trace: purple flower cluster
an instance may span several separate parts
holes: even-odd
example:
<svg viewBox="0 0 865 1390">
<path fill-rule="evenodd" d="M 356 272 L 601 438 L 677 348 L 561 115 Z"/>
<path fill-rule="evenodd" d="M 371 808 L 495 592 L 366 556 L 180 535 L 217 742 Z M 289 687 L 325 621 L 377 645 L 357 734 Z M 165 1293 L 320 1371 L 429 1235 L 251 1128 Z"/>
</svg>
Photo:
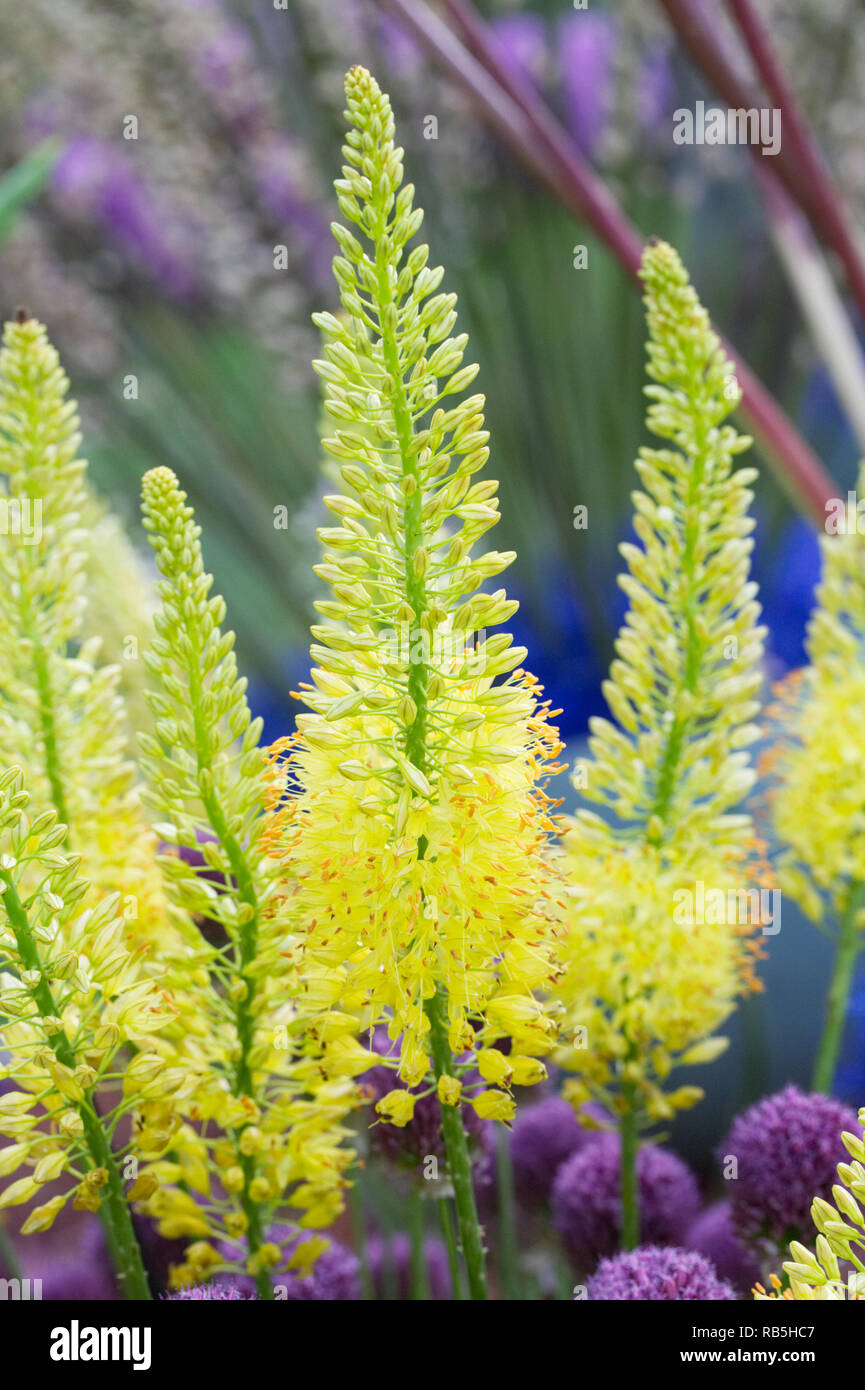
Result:
<svg viewBox="0 0 865 1390">
<path fill-rule="evenodd" d="M 256 1295 L 241 1291 L 233 1285 L 227 1283 L 210 1283 L 197 1285 L 166 1295 L 167 1301 L 251 1301 L 255 1299 Z"/>
<path fill-rule="evenodd" d="M 565 1161 L 598 1135 L 582 1127 L 572 1106 L 559 1096 L 549 1096 L 518 1111 L 510 1140 L 510 1150 L 516 1196 L 528 1206 L 539 1206 L 547 1203 L 557 1171 Z"/>
<path fill-rule="evenodd" d="M 842 1130 L 857 1130 L 856 1114 L 847 1106 L 821 1094 L 806 1095 L 792 1085 L 773 1096 L 763 1099 L 736 1119 L 718 1157 L 725 1169 L 732 1157 L 737 1163 L 731 1191 L 731 1226 L 741 1241 L 750 1244 L 768 1243 L 785 1249 L 791 1239 L 812 1240 L 815 1235 L 809 1212 L 815 1196 L 829 1200 L 838 1162 L 845 1160 L 846 1152 L 840 1138 Z"/>
<path fill-rule="evenodd" d="M 733 1300 L 737 1297 L 730 1284 L 720 1279 L 709 1260 L 697 1252 L 674 1247 L 646 1245 L 603 1261 L 588 1284 L 588 1300 L 629 1301 L 708 1301 Z"/>
<path fill-rule="evenodd" d="M 335 1240 L 317 1259 L 308 1274 L 303 1275 L 297 1270 L 285 1270 L 280 1267 L 291 1257 L 300 1243 L 308 1237 L 306 1233 L 289 1226 L 276 1226 L 269 1229 L 267 1239 L 281 1247 L 282 1259 L 272 1276 L 274 1285 L 280 1286 L 280 1299 L 284 1301 L 355 1301 L 360 1298 L 359 1263 L 354 1253 Z M 239 1290 L 242 1295 L 254 1295 L 254 1282 L 250 1276 L 219 1276 L 214 1282 L 218 1285 L 226 1284 Z M 236 1260 L 240 1251 L 234 1245 L 226 1244 L 220 1248 L 226 1259 Z"/>
<path fill-rule="evenodd" d="M 577 1270 L 592 1269 L 598 1260 L 614 1253 L 620 1244 L 621 1226 L 620 1159 L 621 1149 L 619 1135 L 603 1134 L 580 1149 L 558 1171 L 552 1189 L 553 1221 Z M 639 1150 L 637 1161 L 641 1237 L 647 1244 L 680 1245 L 700 1206 L 696 1181 L 689 1168 L 675 1155 L 649 1143 Z"/>
</svg>

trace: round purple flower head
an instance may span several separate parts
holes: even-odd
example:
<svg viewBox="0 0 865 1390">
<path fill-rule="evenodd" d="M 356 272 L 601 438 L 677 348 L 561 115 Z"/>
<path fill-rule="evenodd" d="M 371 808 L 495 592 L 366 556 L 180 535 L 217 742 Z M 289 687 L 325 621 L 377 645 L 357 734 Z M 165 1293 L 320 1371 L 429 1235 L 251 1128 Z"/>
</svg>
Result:
<svg viewBox="0 0 865 1390">
<path fill-rule="evenodd" d="M 591 1269 L 599 1259 L 614 1253 L 620 1245 L 621 1219 L 620 1170 L 620 1142 L 618 1134 L 602 1134 L 568 1159 L 557 1172 L 552 1191 L 553 1220 L 577 1270 Z M 660 1245 L 680 1245 L 699 1208 L 697 1184 L 689 1168 L 677 1156 L 650 1143 L 639 1150 L 637 1158 L 641 1235 L 644 1242 Z"/>
<path fill-rule="evenodd" d="M 588 1284 L 588 1300 L 693 1301 L 735 1300 L 736 1295 L 730 1284 L 720 1279 L 709 1260 L 697 1252 L 678 1248 L 647 1245 L 603 1261 Z"/>
<path fill-rule="evenodd" d="M 857 1117 L 850 1108 L 821 1094 L 806 1095 L 791 1085 L 775 1095 L 760 1101 L 736 1119 L 718 1157 L 725 1170 L 731 1157 L 737 1160 L 736 1178 L 731 1183 L 732 1226 L 739 1239 L 748 1244 L 768 1243 L 773 1249 L 786 1248 L 792 1238 L 807 1243 L 815 1237 L 809 1210 L 816 1195 L 829 1200 L 838 1162 L 848 1157 L 840 1138 L 842 1130 L 857 1132 Z"/>
<path fill-rule="evenodd" d="M 533 1207 L 547 1203 L 557 1170 L 568 1158 L 598 1135 L 581 1126 L 573 1108 L 567 1101 L 556 1096 L 551 1096 L 518 1111 L 510 1138 L 510 1151 L 516 1192 L 521 1201 Z"/>
<path fill-rule="evenodd" d="M 418 1170 L 428 1156 L 444 1158 L 444 1145 L 441 1133 L 441 1114 L 439 1102 L 435 1092 L 420 1098 L 415 1105 L 412 1119 L 403 1128 L 379 1120 L 374 1114 L 369 1133 L 372 1150 L 384 1157 L 407 1168 Z M 395 1089 L 407 1089 L 392 1068 L 382 1065 L 373 1067 L 360 1077 L 360 1084 L 368 1092 L 372 1109 L 387 1094 Z M 470 1105 L 462 1104 L 461 1109 L 463 1123 L 470 1140 L 479 1140 L 484 1124 Z M 383 1056 L 390 1054 L 394 1048 L 383 1027 L 373 1033 L 371 1049 Z"/>
<path fill-rule="evenodd" d="M 717 1202 L 704 1210 L 690 1228 L 685 1242 L 688 1248 L 703 1254 L 711 1261 L 720 1276 L 731 1284 L 742 1296 L 746 1296 L 762 1275 L 759 1264 L 738 1239 L 733 1229 L 730 1202 Z"/>
</svg>

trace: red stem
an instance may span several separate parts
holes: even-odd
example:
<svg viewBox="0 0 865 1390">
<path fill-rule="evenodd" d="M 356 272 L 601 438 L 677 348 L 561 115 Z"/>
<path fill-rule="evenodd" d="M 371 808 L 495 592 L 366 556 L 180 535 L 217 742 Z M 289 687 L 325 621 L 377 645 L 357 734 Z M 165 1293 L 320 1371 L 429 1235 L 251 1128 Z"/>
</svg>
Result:
<svg viewBox="0 0 865 1390">
<path fill-rule="evenodd" d="M 865 268 L 841 200 L 828 175 L 795 96 L 771 46 L 770 38 L 749 0 L 728 0 L 729 7 L 769 94 L 781 114 L 782 137 L 780 150 L 767 163 L 808 217 L 817 235 L 835 250 L 845 270 L 848 282 L 865 324 Z M 724 50 L 723 34 L 706 7 L 695 5 L 692 0 L 659 0 L 686 51 L 708 78 L 722 99 L 734 109 L 759 107 L 760 98 L 741 81 Z"/>
<path fill-rule="evenodd" d="M 589 223 L 637 284 L 644 240 L 527 81 L 510 72 L 499 56 L 496 41 L 475 11 L 465 0 L 443 0 L 450 17 L 477 58 L 473 56 L 454 34 L 421 0 L 376 0 L 393 10 L 431 55 L 471 98 L 488 124 L 568 209 Z M 822 526 L 828 500 L 837 494 L 837 488 L 811 448 L 735 349 L 722 338 L 723 348 L 734 364 L 742 395 L 741 411 L 795 502 Z"/>
</svg>

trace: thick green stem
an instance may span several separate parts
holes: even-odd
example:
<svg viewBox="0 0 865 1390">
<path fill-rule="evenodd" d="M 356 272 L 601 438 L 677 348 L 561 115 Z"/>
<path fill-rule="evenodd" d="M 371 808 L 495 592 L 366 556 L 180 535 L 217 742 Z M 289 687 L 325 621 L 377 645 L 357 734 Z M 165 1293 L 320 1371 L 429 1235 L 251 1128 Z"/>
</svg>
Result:
<svg viewBox="0 0 865 1390">
<path fill-rule="evenodd" d="M 441 1105 L 441 1124 L 449 1173 L 453 1187 L 459 1232 L 466 1269 L 470 1296 L 474 1300 L 487 1300 L 488 1294 L 483 1241 L 475 1203 L 468 1146 L 459 1106 Z M 426 1003 L 425 1008 L 430 1024 L 430 1039 L 436 1078 L 452 1074 L 452 1059 L 448 1037 L 446 997 L 443 991 L 439 990 Z"/>
<path fill-rule="evenodd" d="M 622 1211 L 622 1233 L 621 1242 L 623 1250 L 633 1250 L 639 1243 L 640 1234 L 639 1193 L 637 1167 L 638 1139 L 638 1120 L 633 1087 L 627 1084 L 622 1088 L 626 1106 L 620 1122 L 621 1150 L 620 1174 Z"/>
<path fill-rule="evenodd" d="M 88 1148 L 96 1166 L 107 1170 L 108 1178 L 103 1190 L 99 1213 L 114 1267 L 124 1298 L 131 1300 L 151 1300 L 151 1294 L 120 1173 L 102 1124 L 89 1097 L 88 1103 L 78 1106 L 84 1125 Z"/>
<path fill-rule="evenodd" d="M 843 1035 L 847 1011 L 856 965 L 863 939 L 856 919 L 865 899 L 865 883 L 857 882 L 851 885 L 840 923 L 835 961 L 826 1001 L 825 1021 L 816 1059 L 813 1080 L 813 1089 L 827 1094 L 831 1092 Z"/>
<path fill-rule="evenodd" d="M 76 1107 L 82 1121 L 86 1146 L 95 1168 L 103 1169 L 108 1174 L 99 1211 L 116 1274 L 124 1297 L 131 1300 L 151 1300 L 151 1295 L 120 1172 L 105 1129 L 95 1107 L 94 1097 L 91 1091 Z M 26 970 L 40 973 L 42 977 L 33 990 L 33 997 L 42 1017 L 57 1017 L 59 1012 L 50 987 L 45 977 L 26 914 L 15 884 L 9 874 L 5 872 L 0 877 L 4 885 L 2 894 L 4 906 L 15 935 L 19 954 Z M 61 1032 L 51 1035 L 50 1044 L 58 1062 L 74 1070 L 76 1064 L 76 1056 L 65 1034 Z"/>
</svg>

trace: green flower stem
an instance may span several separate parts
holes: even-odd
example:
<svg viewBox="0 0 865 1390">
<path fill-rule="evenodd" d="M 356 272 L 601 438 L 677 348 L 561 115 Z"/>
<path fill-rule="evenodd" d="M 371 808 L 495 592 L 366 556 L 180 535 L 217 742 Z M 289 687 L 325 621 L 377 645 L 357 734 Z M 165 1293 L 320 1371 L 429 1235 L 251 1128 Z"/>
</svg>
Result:
<svg viewBox="0 0 865 1390">
<path fill-rule="evenodd" d="M 825 1020 L 814 1069 L 813 1090 L 827 1094 L 831 1092 L 843 1035 L 848 1005 L 856 964 L 864 940 L 856 920 L 865 900 L 865 882 L 856 882 L 851 885 L 839 927 L 837 950 L 826 1002 Z"/>
<path fill-rule="evenodd" d="M 12 1241 L 4 1225 L 0 1223 L 0 1258 L 7 1277 L 14 1278 L 20 1281 L 24 1278 L 23 1271 L 18 1260 L 16 1251 Z"/>
<path fill-rule="evenodd" d="M 639 1243 L 640 1233 L 639 1190 L 636 1164 L 637 1160 L 639 1131 L 634 1086 L 626 1082 L 622 1089 L 625 1108 L 620 1121 L 621 1155 L 620 1170 L 622 1213 L 622 1229 L 621 1242 L 623 1250 L 633 1250 Z"/>
<path fill-rule="evenodd" d="M 44 748 L 45 771 L 50 788 L 52 801 L 59 822 L 69 827 L 70 820 L 61 773 L 61 761 L 57 741 L 54 713 L 54 699 L 46 650 L 35 632 L 35 626 L 32 621 L 27 623 L 27 634 L 32 646 L 34 671 L 39 704 L 39 716 Z"/>
<path fill-rule="evenodd" d="M 486 1301 L 488 1296 L 484 1249 L 473 1191 L 468 1146 L 459 1106 L 441 1105 L 441 1125 L 450 1177 L 453 1186 L 458 1225 L 471 1300 Z M 441 990 L 425 1003 L 425 1010 L 430 1023 L 430 1039 L 436 1078 L 452 1074 L 452 1058 L 448 1038 L 446 1010 L 446 997 Z"/>
<path fill-rule="evenodd" d="M 97 1113 L 91 1091 L 76 1107 L 82 1121 L 86 1145 L 95 1167 L 104 1169 L 108 1175 L 99 1211 L 114 1267 L 123 1296 L 130 1300 L 148 1300 L 152 1298 L 119 1169 L 103 1125 Z M 41 962 L 34 943 L 26 913 L 15 884 L 7 872 L 1 872 L 0 879 L 4 885 L 2 897 L 9 920 L 15 934 L 19 955 L 29 971 L 41 972 Z M 58 1010 L 45 975 L 31 993 L 42 1017 L 58 1017 Z M 76 1067 L 76 1056 L 64 1032 L 50 1037 L 50 1044 L 58 1062 L 72 1069 Z"/>
<path fill-rule="evenodd" d="M 437 1199 L 441 1228 L 446 1248 L 451 1279 L 453 1301 L 462 1301 L 464 1297 L 462 1275 L 458 1254 L 451 1205 L 449 1196 Z"/>
<path fill-rule="evenodd" d="M 225 850 L 235 882 L 239 900 L 250 908 L 251 915 L 239 930 L 237 972 L 245 987 L 243 995 L 235 1004 L 235 1023 L 239 1051 L 234 1080 L 234 1095 L 255 1098 L 252 1071 L 249 1060 L 254 1043 L 254 1015 L 255 982 L 248 973 L 257 953 L 259 908 L 254 877 L 242 847 L 230 830 L 227 817 L 213 789 L 214 779 L 208 737 L 201 714 L 205 702 L 200 673 L 201 653 L 197 627 L 190 623 L 186 633 L 192 658 L 187 663 L 201 800 L 212 830 Z M 266 1239 L 260 1204 L 255 1202 L 251 1194 L 251 1186 L 256 1174 L 255 1155 L 245 1155 L 238 1150 L 238 1162 L 244 1176 L 241 1206 L 247 1221 L 246 1240 L 250 1255 L 255 1255 Z M 274 1300 L 273 1282 L 267 1270 L 262 1268 L 255 1276 L 256 1291 L 260 1300 Z"/>
</svg>

